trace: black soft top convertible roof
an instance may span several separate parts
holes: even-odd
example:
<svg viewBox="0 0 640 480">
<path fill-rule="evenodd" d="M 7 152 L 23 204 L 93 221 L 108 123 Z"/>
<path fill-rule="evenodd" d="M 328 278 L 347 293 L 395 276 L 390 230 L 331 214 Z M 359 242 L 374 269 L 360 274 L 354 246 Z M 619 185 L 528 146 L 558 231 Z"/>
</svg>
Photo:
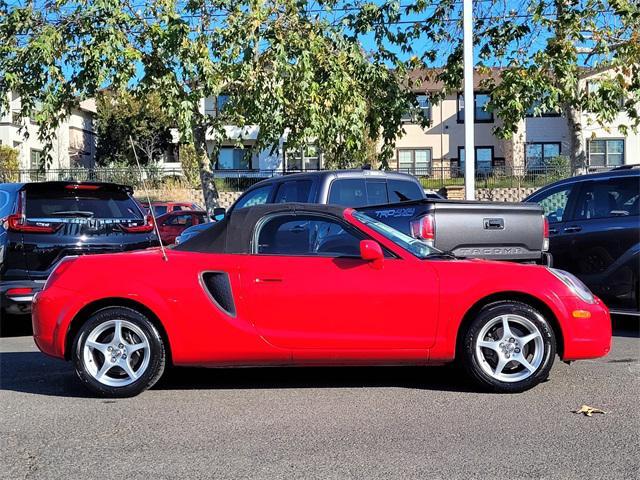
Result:
<svg viewBox="0 0 640 480">
<path fill-rule="evenodd" d="M 323 213 L 342 219 L 346 207 L 333 205 L 308 204 L 300 203 L 283 203 L 281 204 L 267 204 L 233 210 L 222 220 L 173 249 L 177 251 L 188 251 L 204 253 L 215 253 L 246 254 L 251 253 L 251 244 L 256 224 L 266 215 L 277 213 L 287 213 L 291 214 L 306 213 Z"/>
</svg>

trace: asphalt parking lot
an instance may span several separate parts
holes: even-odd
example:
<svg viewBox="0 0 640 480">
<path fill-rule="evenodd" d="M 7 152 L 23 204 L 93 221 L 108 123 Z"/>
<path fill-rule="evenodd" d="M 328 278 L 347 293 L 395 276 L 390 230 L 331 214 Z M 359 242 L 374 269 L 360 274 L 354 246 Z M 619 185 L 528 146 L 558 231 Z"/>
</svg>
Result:
<svg viewBox="0 0 640 480">
<path fill-rule="evenodd" d="M 477 392 L 454 368 L 233 369 L 229 370 L 174 369 L 153 389 L 133 399 L 108 400 L 89 397 L 76 380 L 70 364 L 50 359 L 38 352 L 30 336 L 0 337 L 0 478 L 338 478 L 639 478 L 640 472 L 640 342 L 636 322 L 618 322 L 610 356 L 599 360 L 554 365 L 549 381 L 526 393 L 515 395 L 496 395 Z M 607 414 L 588 417 L 570 412 L 585 404 L 605 410 Z"/>
</svg>

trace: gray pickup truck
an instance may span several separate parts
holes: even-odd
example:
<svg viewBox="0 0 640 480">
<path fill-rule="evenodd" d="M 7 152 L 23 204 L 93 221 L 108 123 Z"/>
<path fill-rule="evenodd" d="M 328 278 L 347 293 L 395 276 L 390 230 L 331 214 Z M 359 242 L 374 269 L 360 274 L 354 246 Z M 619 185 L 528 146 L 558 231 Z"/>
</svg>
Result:
<svg viewBox="0 0 640 480">
<path fill-rule="evenodd" d="M 540 209 L 534 204 L 440 200 L 425 199 L 390 205 L 368 206 L 356 209 L 408 235 L 425 240 L 434 247 L 460 257 L 466 257 L 527 262 L 539 262 L 550 263 L 547 252 L 548 240 L 545 236 L 545 220 Z"/>
<path fill-rule="evenodd" d="M 300 202 L 305 203 L 335 204 L 356 208 L 404 233 L 424 240 L 441 250 L 449 252 L 457 256 L 526 262 L 546 262 L 545 251 L 548 243 L 542 208 L 535 204 L 461 201 L 442 200 L 433 194 L 426 193 L 416 178 L 406 174 L 362 169 L 358 170 L 324 171 L 290 174 L 270 178 L 253 185 L 231 206 L 230 210 L 266 203 Z M 176 243 L 181 243 L 206 228 L 206 224 L 186 229 Z M 225 213 L 221 208 L 214 212 L 219 217 Z"/>
</svg>

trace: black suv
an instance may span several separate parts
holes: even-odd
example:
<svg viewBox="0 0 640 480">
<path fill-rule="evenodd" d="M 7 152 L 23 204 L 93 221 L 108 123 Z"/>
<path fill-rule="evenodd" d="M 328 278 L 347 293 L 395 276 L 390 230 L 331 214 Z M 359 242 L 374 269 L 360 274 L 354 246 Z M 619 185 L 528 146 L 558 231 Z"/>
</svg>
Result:
<svg viewBox="0 0 640 480">
<path fill-rule="evenodd" d="M 636 166 L 625 166 L 607 172 L 580 176 L 567 179 L 549 185 L 529 196 L 525 201 L 536 202 L 542 206 L 549 222 L 550 248 L 554 261 L 554 266 L 575 274 L 597 295 L 609 306 L 613 313 L 635 315 L 640 315 L 640 169 Z"/>
<path fill-rule="evenodd" d="M 152 218 L 144 214 L 138 204 L 132 197 L 132 187 L 107 183 L 44 182 L 40 183 L 22 183 L 0 184 L 0 295 L 0 306 L 5 313 L 29 313 L 34 293 L 41 289 L 56 264 L 65 256 L 113 252 L 146 248 L 158 244 Z"/>
</svg>

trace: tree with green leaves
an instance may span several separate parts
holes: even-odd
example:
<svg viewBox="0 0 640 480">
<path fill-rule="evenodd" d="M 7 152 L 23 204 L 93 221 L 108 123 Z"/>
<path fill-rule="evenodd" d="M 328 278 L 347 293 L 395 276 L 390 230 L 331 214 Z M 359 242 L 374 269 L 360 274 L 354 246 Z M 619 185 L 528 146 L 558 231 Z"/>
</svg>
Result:
<svg viewBox="0 0 640 480">
<path fill-rule="evenodd" d="M 19 151 L 6 145 L 0 145 L 0 182 L 14 182 L 18 181 L 20 164 L 19 159 Z"/>
<path fill-rule="evenodd" d="M 225 139 L 224 125 L 259 125 L 260 131 L 255 150 L 275 146 L 286 131 L 288 147 L 298 147 L 311 140 L 323 150 L 325 156 L 339 166 L 360 152 L 367 139 L 382 139 L 381 162 L 391 157 L 396 136 L 401 133 L 401 115 L 415 99 L 403 83 L 404 69 L 389 69 L 386 62 L 369 56 L 358 41 L 332 13 L 340 5 L 333 1 L 281 0 L 191 0 L 185 3 L 174 0 L 145 1 L 121 0 L 60 0 L 0 6 L 0 33 L 0 92 L 14 91 L 23 98 L 21 115 L 29 115 L 39 103 L 37 115 L 41 139 L 50 145 L 54 128 L 80 99 L 92 97 L 107 87 L 115 96 L 125 91 L 139 100 L 152 93 L 160 99 L 160 105 L 179 130 L 182 141 L 193 143 L 198 157 L 200 178 L 207 207 L 210 211 L 218 204 L 210 158 L 216 158 L 218 145 Z M 231 99 L 219 115 L 204 115 L 202 99 L 224 93 Z"/>
<path fill-rule="evenodd" d="M 487 75 L 480 87 L 492 93 L 488 108 L 503 122 L 494 129 L 497 136 L 509 138 L 518 131 L 519 123 L 530 113 L 559 112 L 567 119 L 571 133 L 570 144 L 572 168 L 575 172 L 585 165 L 583 112 L 589 112 L 595 122 L 626 132 L 628 128 L 637 129 L 640 123 L 640 3 L 634 0 L 536 0 L 520 1 L 474 0 L 474 40 L 478 73 L 489 73 L 489 67 L 501 67 L 499 75 Z M 427 0 L 419 0 L 403 5 L 395 0 L 376 3 L 366 1 L 353 3 L 354 10 L 346 20 L 356 37 L 372 36 L 376 44 L 375 58 L 396 66 L 416 70 L 424 69 L 424 76 L 441 81 L 444 86 L 443 91 L 431 94 L 434 103 L 462 88 L 463 75 L 462 0 L 443 0 L 435 3 Z M 595 72 L 603 72 L 596 89 L 587 89 L 585 78 Z M 621 110 L 624 114 L 623 123 L 616 124 Z"/>
<path fill-rule="evenodd" d="M 133 148 L 142 165 L 158 162 L 166 153 L 172 142 L 171 130 L 173 123 L 161 106 L 158 95 L 152 93 L 138 99 L 126 91 L 116 95 L 109 91 L 104 91 L 99 93 L 96 99 L 97 114 L 95 123 L 97 137 L 96 162 L 100 165 L 121 164 L 136 165 Z M 132 149 L 131 139 L 134 145 Z"/>
</svg>

